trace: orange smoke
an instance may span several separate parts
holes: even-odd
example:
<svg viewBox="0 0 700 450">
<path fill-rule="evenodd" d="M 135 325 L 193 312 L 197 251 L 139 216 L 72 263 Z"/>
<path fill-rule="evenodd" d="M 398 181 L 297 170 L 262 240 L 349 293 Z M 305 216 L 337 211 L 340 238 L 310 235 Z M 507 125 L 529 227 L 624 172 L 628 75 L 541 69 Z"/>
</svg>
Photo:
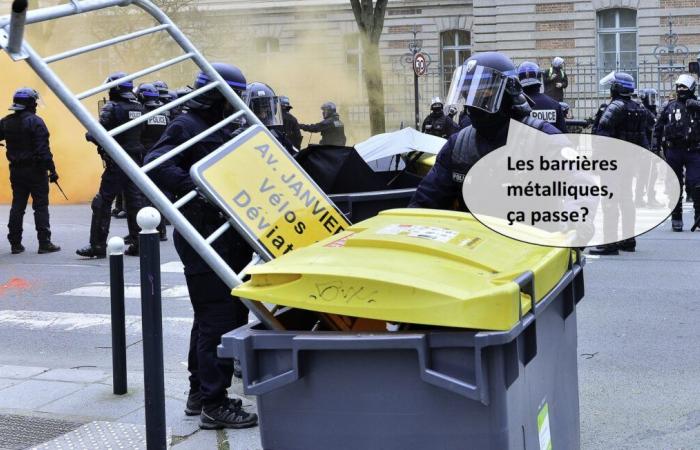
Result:
<svg viewBox="0 0 700 450">
<path fill-rule="evenodd" d="M 101 161 L 94 146 L 84 140 L 85 129 L 53 94 L 47 86 L 41 82 L 25 62 L 13 62 L 4 52 L 0 52 L 0 111 L 6 109 L 12 102 L 12 95 L 15 89 L 25 86 L 34 88 L 38 91 L 44 104 L 37 109 L 37 114 L 44 119 L 51 134 L 50 143 L 57 170 L 60 177 L 59 183 L 69 198 L 69 202 L 66 201 L 55 186 L 51 185 L 50 202 L 54 204 L 64 203 L 77 203 L 89 201 L 96 193 L 102 169 Z M 9 168 L 4 153 L 4 148 L 0 148 L 2 163 L 0 163 L 0 203 L 9 203 L 11 199 L 11 191 L 9 181 Z"/>
</svg>

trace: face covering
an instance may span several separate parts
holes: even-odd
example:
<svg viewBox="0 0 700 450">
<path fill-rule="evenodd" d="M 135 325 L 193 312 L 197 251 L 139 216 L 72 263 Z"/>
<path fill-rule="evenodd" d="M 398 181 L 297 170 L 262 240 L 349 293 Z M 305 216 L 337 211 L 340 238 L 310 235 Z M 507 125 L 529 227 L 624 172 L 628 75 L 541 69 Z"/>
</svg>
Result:
<svg viewBox="0 0 700 450">
<path fill-rule="evenodd" d="M 686 89 L 676 89 L 677 97 L 680 100 L 687 100 L 689 97 L 690 99 L 690 91 Z"/>
<path fill-rule="evenodd" d="M 495 136 L 508 122 L 510 119 L 499 112 L 495 113 L 488 113 L 480 109 L 471 107 L 467 107 L 468 113 L 472 123 L 472 126 L 482 134 L 488 136 Z"/>
</svg>

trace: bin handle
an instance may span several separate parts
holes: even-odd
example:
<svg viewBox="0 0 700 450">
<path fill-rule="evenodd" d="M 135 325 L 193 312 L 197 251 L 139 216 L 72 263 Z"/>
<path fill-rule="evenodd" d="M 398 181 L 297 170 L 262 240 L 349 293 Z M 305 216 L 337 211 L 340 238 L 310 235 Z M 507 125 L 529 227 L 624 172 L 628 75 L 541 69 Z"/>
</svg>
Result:
<svg viewBox="0 0 700 450">
<path fill-rule="evenodd" d="M 363 335 L 319 336 L 304 335 L 296 336 L 292 341 L 292 369 L 269 379 L 253 384 L 247 383 L 246 392 L 253 395 L 261 395 L 294 382 L 303 377 L 300 367 L 300 353 L 305 351 L 324 350 L 340 350 L 355 351 L 362 350 L 375 351 L 383 346 L 395 349 L 403 349 L 416 350 L 418 357 L 420 376 L 423 381 L 467 398 L 488 404 L 488 389 L 482 387 L 485 383 L 481 355 L 481 347 L 475 347 L 475 366 L 476 383 L 472 384 L 437 371 L 430 368 L 430 350 L 425 334 L 404 334 L 400 333 L 393 335 Z"/>
</svg>

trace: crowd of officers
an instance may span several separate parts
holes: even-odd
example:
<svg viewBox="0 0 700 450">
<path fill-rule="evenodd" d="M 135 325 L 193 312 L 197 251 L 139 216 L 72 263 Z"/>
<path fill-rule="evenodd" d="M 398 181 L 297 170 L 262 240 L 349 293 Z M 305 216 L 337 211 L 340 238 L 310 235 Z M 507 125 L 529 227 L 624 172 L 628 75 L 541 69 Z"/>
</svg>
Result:
<svg viewBox="0 0 700 450">
<path fill-rule="evenodd" d="M 39 95 L 35 89 L 21 88 L 13 94 L 13 103 L 9 109 L 14 112 L 0 121 L 0 141 L 6 141 L 6 155 L 10 165 L 10 178 L 12 193 L 8 238 L 12 254 L 19 254 L 25 251 L 22 241 L 24 213 L 31 195 L 40 254 L 59 251 L 60 247 L 52 243 L 49 219 L 49 183 L 58 183 L 58 177 L 49 144 L 49 132 L 44 122 L 36 113 Z M 111 217 L 126 218 L 129 232 L 125 239 L 128 246 L 125 253 L 132 256 L 138 255 L 138 247 L 136 213 L 147 203 L 142 193 L 99 145 L 97 141 L 88 133 L 85 138 L 96 145 L 104 167 L 99 189 L 91 203 L 92 215 L 88 245 L 75 251 L 79 256 L 102 258 L 106 257 L 106 244 L 109 233 Z M 321 134 L 319 145 L 344 146 L 346 142 L 344 127 L 334 102 L 326 102 L 321 106 L 322 120 L 314 124 L 300 124 L 291 112 L 292 106 L 288 97 L 276 95 L 268 85 L 255 82 L 242 87 L 241 94 L 248 105 L 275 137 L 294 153 L 302 147 L 302 131 Z M 99 109 L 99 121 L 108 131 L 175 100 L 192 91 L 189 87 L 172 91 L 165 82 L 160 80 L 150 83 L 143 83 L 135 87 L 131 81 L 125 81 L 110 89 L 109 98 L 102 102 Z M 142 165 L 147 154 L 159 140 L 170 123 L 178 116 L 190 110 L 192 101 L 151 118 L 145 123 L 118 135 L 115 139 L 138 165 Z M 229 130 L 232 136 L 246 128 L 245 120 L 236 122 Z M 127 76 L 125 72 L 116 72 L 108 77 L 107 82 L 117 81 Z M 158 228 L 162 240 L 167 240 L 166 224 L 164 220 Z"/>
<path fill-rule="evenodd" d="M 563 58 L 557 57 L 552 61 L 552 66 L 544 72 L 536 63 L 525 61 L 517 69 L 518 79 L 531 107 L 531 116 L 551 124 L 562 132 L 566 133 L 566 119 L 569 108 L 567 104 L 563 102 L 563 94 L 568 85 L 568 79 L 563 67 L 564 63 Z M 454 105 L 449 105 L 446 114 L 444 102 L 438 97 L 433 97 L 430 107 L 431 112 L 424 119 L 421 128 L 421 132 L 447 139 L 472 124 L 466 104 L 465 104 L 457 117 L 458 108 Z"/>
</svg>

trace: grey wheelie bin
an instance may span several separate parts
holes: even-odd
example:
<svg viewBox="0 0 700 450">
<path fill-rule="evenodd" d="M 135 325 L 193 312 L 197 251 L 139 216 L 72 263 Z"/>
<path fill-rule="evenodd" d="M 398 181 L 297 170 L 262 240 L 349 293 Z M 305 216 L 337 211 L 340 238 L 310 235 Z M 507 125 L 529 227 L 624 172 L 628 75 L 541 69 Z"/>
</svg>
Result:
<svg viewBox="0 0 700 450">
<path fill-rule="evenodd" d="M 362 298 L 369 307 L 367 315 L 377 327 L 357 327 L 347 331 L 330 331 L 319 317 L 319 311 L 331 314 L 342 311 L 326 304 L 338 303 L 338 308 L 349 307 L 359 296 L 348 293 L 360 275 L 344 266 L 339 273 L 350 274 L 333 294 L 309 300 L 291 300 L 276 315 L 287 331 L 270 331 L 255 322 L 225 335 L 219 348 L 219 357 L 239 359 L 242 368 L 244 393 L 257 397 L 262 445 L 265 450 L 443 450 L 580 449 L 577 362 L 577 335 L 576 306 L 584 294 L 581 255 L 568 250 L 531 246 L 480 228 L 476 220 L 460 220 L 455 245 L 465 247 L 461 253 L 456 249 L 431 275 L 463 269 L 465 283 L 474 276 L 498 276 L 497 289 L 511 288 L 518 301 L 513 322 L 496 323 L 510 311 L 499 308 L 495 322 L 490 322 L 488 307 L 496 308 L 497 296 L 488 297 L 464 319 L 471 327 L 442 326 L 432 323 L 431 310 L 452 307 L 438 300 L 426 312 L 400 309 L 411 301 L 409 292 L 396 287 L 397 303 L 371 309 L 383 301 L 379 295 Z M 293 251 L 285 267 L 285 256 L 254 272 L 248 292 L 273 292 L 277 282 L 281 293 L 291 298 L 309 290 L 304 278 L 327 293 L 328 278 L 314 278 L 311 273 L 329 274 L 337 241 L 347 248 L 345 263 L 352 264 L 354 256 L 371 267 L 373 260 L 362 256 L 361 247 L 372 241 L 370 233 L 387 229 L 387 222 L 401 223 L 404 228 L 386 247 L 402 252 L 410 245 L 419 246 L 430 259 L 447 247 L 449 221 L 421 214 L 390 211 L 349 228 L 348 235 L 330 239 L 314 245 L 326 249 L 324 264 L 313 268 L 314 249 Z M 396 322 L 386 319 L 392 314 L 412 323 L 395 331 L 387 331 Z M 511 272 L 515 261 L 533 265 L 533 270 Z M 505 245 L 512 261 L 502 263 L 498 248 Z M 465 267 L 451 265 L 462 255 L 472 255 Z M 409 223 L 422 226 L 420 239 L 410 234 Z M 309 310 L 302 301 L 321 302 L 324 306 Z M 365 280 L 362 289 L 381 289 L 381 285 Z M 464 302 L 472 303 L 482 291 L 472 290 Z M 390 265 L 400 271 L 402 258 L 395 258 Z M 426 317 L 424 325 L 410 318 L 412 314 Z M 477 329 L 480 319 L 491 329 Z M 271 301 L 273 297 L 262 295 L 255 300 Z M 436 317 L 451 320 L 446 310 Z M 526 259 L 526 252 L 535 252 L 536 259 Z M 524 304 L 523 299 L 535 299 L 534 306 Z M 420 223 L 437 225 L 443 233 Z M 381 262 L 366 273 L 376 273 Z M 482 241 L 474 243 L 473 230 Z M 382 244 L 372 242 L 372 251 Z M 422 303 L 433 297 L 420 297 Z M 483 256 L 481 265 L 474 259 Z"/>
</svg>

